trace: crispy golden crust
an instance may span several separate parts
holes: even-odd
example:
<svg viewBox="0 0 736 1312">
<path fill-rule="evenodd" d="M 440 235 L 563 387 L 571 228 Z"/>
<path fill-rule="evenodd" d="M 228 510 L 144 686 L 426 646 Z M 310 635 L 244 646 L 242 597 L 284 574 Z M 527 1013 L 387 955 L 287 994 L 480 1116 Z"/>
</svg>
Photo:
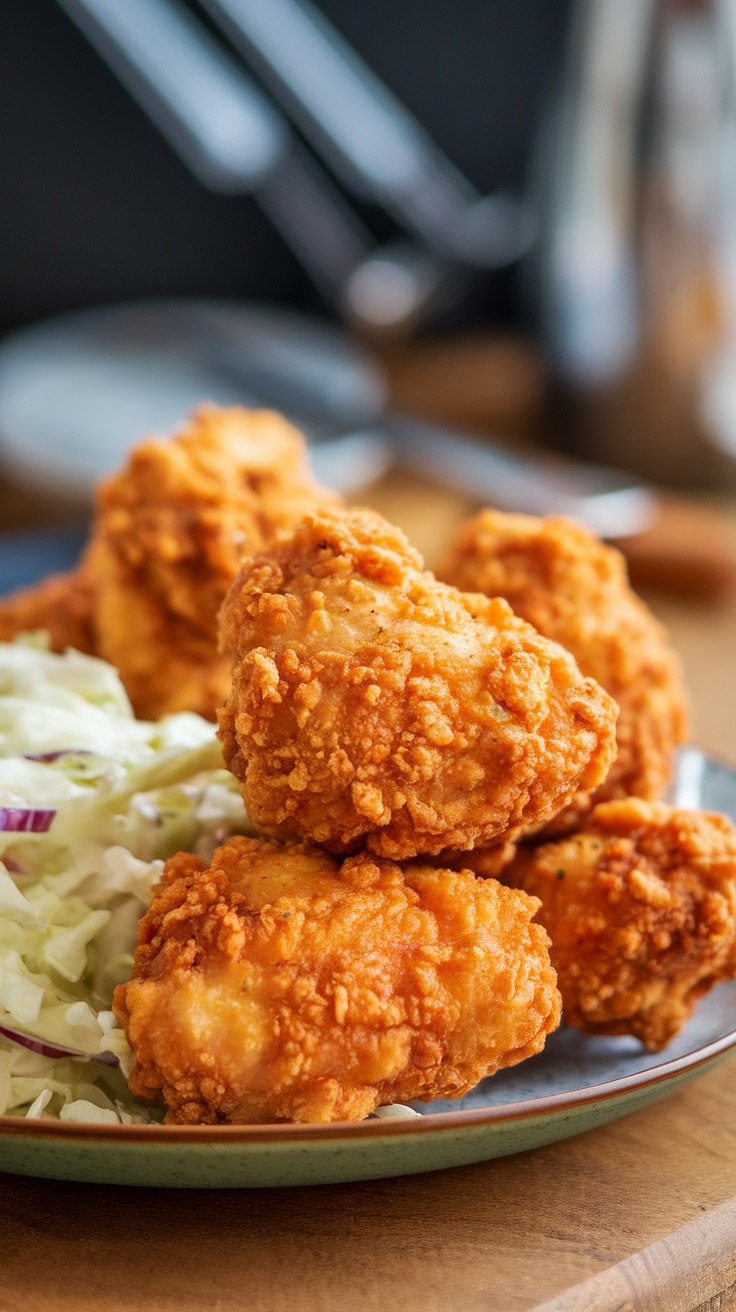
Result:
<svg viewBox="0 0 736 1312">
<path fill-rule="evenodd" d="M 520 848 L 514 861 L 501 872 L 504 882 L 523 888 L 541 899 L 540 919 L 552 938 L 552 960 L 558 972 L 566 1022 L 591 1033 L 634 1034 L 652 1051 L 668 1043 L 689 1016 L 697 999 L 717 982 L 736 975 L 736 830 L 726 817 L 631 798 L 598 805 L 589 815 L 584 828 L 573 836 L 535 848 Z"/>
<path fill-rule="evenodd" d="M 71 647 L 89 654 L 95 654 L 96 643 L 93 625 L 93 591 L 88 570 L 82 565 L 67 573 L 52 575 L 36 585 L 18 591 L 0 600 L 0 641 L 9 641 L 20 633 L 43 629 L 48 632 L 52 649 L 60 653 Z"/>
<path fill-rule="evenodd" d="M 551 830 L 569 827 L 595 802 L 633 795 L 653 799 L 661 796 L 669 778 L 674 749 L 685 739 L 687 728 L 687 702 L 679 660 L 670 645 L 665 630 L 629 586 L 623 556 L 574 522 L 561 518 L 544 519 L 485 510 L 462 527 L 439 575 L 456 586 L 506 598 L 514 611 L 573 654 L 582 672 L 595 679 L 614 697 L 620 709 L 617 730 L 618 754 L 605 782 L 592 796 L 581 796 L 567 814 L 558 818 Z"/>
<path fill-rule="evenodd" d="M 116 989 L 114 1008 L 137 1058 L 129 1085 L 137 1097 L 165 1099 L 170 1123 L 358 1120 L 387 1102 L 462 1096 L 482 1078 L 537 1052 L 559 1021 L 559 1000 L 544 930 L 530 921 L 538 904 L 524 894 L 474 876 L 416 865 L 405 868 L 361 854 L 339 863 L 319 850 L 234 837 L 215 853 L 211 869 L 189 854 L 172 857 L 141 925 L 132 980 Z"/>
<path fill-rule="evenodd" d="M 307 839 L 340 853 L 365 844 L 372 852 L 397 859 L 507 840 L 550 819 L 581 788 L 594 787 L 606 774 L 614 748 L 614 704 L 595 682 L 583 679 L 571 657 L 512 614 L 506 602 L 462 594 L 436 581 L 400 532 L 371 511 L 358 510 L 342 515 L 320 513 L 306 520 L 292 537 L 245 564 L 221 611 L 222 641 L 234 660 L 233 688 L 219 718 L 226 761 L 241 782 L 250 815 L 263 833 Z"/>
<path fill-rule="evenodd" d="M 102 484 L 98 493 L 96 522 L 87 558 L 95 586 L 95 623 L 98 653 L 117 666 L 138 715 L 153 719 L 167 712 L 188 709 L 213 719 L 229 688 L 229 664 L 217 654 L 217 613 L 244 556 L 265 546 L 317 505 L 336 503 L 336 496 L 317 486 L 307 471 L 305 443 L 298 431 L 273 412 L 209 407 L 200 408 L 174 440 L 149 439 L 134 448 L 123 470 Z"/>
<path fill-rule="evenodd" d="M 243 558 L 291 530 L 310 509 L 339 504 L 339 496 L 319 486 L 308 472 L 305 443 L 300 433 L 275 412 L 202 406 L 173 439 L 146 439 L 133 449 L 124 468 L 99 486 L 93 531 L 82 565 L 71 574 L 57 576 L 0 602 L 0 641 L 30 629 L 47 628 L 55 651 L 71 646 L 107 659 L 117 667 L 138 716 L 153 720 L 170 711 L 193 710 L 212 720 L 229 689 L 230 665 L 217 651 L 217 614 Z"/>
<path fill-rule="evenodd" d="M 465 852 L 449 848 L 442 851 L 438 856 L 431 858 L 432 864 L 456 870 L 469 869 L 475 874 L 483 878 L 495 878 L 503 880 L 503 871 L 513 861 L 519 846 L 517 842 L 507 842 L 491 847 L 479 847 Z"/>
</svg>

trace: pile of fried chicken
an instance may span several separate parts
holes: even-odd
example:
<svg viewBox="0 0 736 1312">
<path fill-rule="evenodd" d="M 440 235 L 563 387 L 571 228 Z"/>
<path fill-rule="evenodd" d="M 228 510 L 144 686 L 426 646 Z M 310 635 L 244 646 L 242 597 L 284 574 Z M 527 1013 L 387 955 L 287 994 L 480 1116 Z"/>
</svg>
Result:
<svg viewBox="0 0 736 1312">
<path fill-rule="evenodd" d="M 681 670 L 662 627 L 629 587 L 622 557 L 574 522 L 484 511 L 461 528 L 436 578 L 400 531 L 371 510 L 351 509 L 312 480 L 301 435 L 275 413 L 204 407 L 175 438 L 144 440 L 99 491 L 90 542 L 77 569 L 0 603 L 0 639 L 44 627 L 55 650 L 72 646 L 115 663 L 138 714 L 149 719 L 186 708 L 218 721 L 226 763 L 238 780 L 259 838 L 231 837 L 207 864 L 187 852 L 170 858 L 142 922 L 132 978 L 116 990 L 114 1007 L 136 1057 L 129 1085 L 136 1096 L 165 1102 L 171 1124 L 361 1119 L 385 1103 L 461 1097 L 485 1077 L 538 1052 L 561 1019 L 589 1033 L 636 1035 L 650 1051 L 668 1044 L 705 990 L 736 973 L 736 830 L 720 815 L 674 808 L 661 800 L 688 723 Z"/>
</svg>

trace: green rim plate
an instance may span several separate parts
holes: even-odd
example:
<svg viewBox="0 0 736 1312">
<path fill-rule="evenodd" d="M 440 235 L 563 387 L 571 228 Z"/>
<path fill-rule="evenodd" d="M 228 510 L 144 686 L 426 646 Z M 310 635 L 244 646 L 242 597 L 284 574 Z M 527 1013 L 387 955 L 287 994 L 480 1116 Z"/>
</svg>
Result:
<svg viewBox="0 0 736 1312">
<path fill-rule="evenodd" d="M 645 1054 L 634 1040 L 623 1038 L 592 1038 L 564 1028 L 551 1038 L 543 1054 L 483 1082 L 460 1103 L 433 1102 L 421 1116 L 324 1125 L 226 1126 L 112 1126 L 0 1117 L 0 1169 L 16 1173 L 87 1182 L 172 1187 L 259 1187 L 333 1183 L 425 1172 L 500 1157 L 573 1136 L 641 1108 L 710 1068 L 736 1046 L 736 1028 L 727 1028 L 736 1014 L 736 982 L 721 986 L 703 1002 L 663 1062 L 660 1055 Z M 607 1068 L 615 1077 L 597 1079 Z"/>
</svg>

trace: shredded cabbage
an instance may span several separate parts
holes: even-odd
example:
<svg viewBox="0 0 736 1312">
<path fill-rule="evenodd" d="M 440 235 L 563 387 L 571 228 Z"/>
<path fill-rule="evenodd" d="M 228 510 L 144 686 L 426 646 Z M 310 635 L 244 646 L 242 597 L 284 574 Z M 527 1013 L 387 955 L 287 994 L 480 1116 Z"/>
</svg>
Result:
<svg viewBox="0 0 736 1312">
<path fill-rule="evenodd" d="M 208 859 L 217 844 L 234 832 L 252 832 L 235 780 L 224 768 L 214 726 L 192 713 L 169 715 L 157 723 L 137 721 L 115 669 L 105 662 L 71 650 L 62 656 L 47 651 L 36 638 L 0 645 L 0 806 L 54 809 L 56 813 L 47 833 L 0 831 L 0 1026 L 84 1056 L 46 1057 L 0 1035 L 0 1114 L 129 1124 L 157 1119 L 160 1114 L 136 1105 L 126 1085 L 132 1055 L 110 1009 L 114 987 L 130 976 L 138 924 L 166 857 L 179 850 L 192 850 Z M 107 1051 L 120 1059 L 117 1068 L 94 1058 Z"/>
</svg>

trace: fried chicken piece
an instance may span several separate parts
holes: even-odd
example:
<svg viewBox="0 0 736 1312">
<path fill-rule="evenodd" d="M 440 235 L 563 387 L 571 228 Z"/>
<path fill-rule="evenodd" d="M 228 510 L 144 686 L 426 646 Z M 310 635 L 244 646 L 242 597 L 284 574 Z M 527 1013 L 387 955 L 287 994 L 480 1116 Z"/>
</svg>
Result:
<svg viewBox="0 0 736 1312">
<path fill-rule="evenodd" d="M 338 495 L 320 487 L 308 473 L 305 443 L 300 433 L 275 412 L 203 406 L 173 439 L 147 439 L 133 449 L 124 468 L 99 487 L 92 536 L 80 568 L 16 595 L 0 604 L 0 633 L 7 639 L 26 628 L 48 628 L 55 651 L 70 645 L 107 659 L 117 667 L 138 716 L 150 719 L 178 710 L 193 710 L 213 720 L 231 681 L 229 662 L 217 653 L 217 614 L 243 558 L 291 530 L 310 509 L 340 504 Z"/>
<path fill-rule="evenodd" d="M 454 870 L 469 869 L 475 874 L 483 878 L 494 878 L 503 880 L 503 871 L 513 860 L 520 845 L 516 842 L 507 842 L 489 847 L 478 847 L 470 851 L 460 851 L 451 848 L 443 850 L 438 856 L 431 858 L 433 865 L 444 866 Z"/>
<path fill-rule="evenodd" d="M 117 667 L 138 715 L 152 720 L 170 711 L 193 710 L 212 720 L 230 688 L 229 662 L 217 654 L 217 614 L 242 560 L 289 530 L 312 508 L 339 503 L 337 495 L 319 487 L 308 472 L 304 439 L 288 422 L 274 412 L 202 407 L 174 440 L 149 439 L 134 448 L 124 469 L 101 485 L 97 499 L 98 515 L 87 559 L 96 584 L 95 619 L 99 653 Z"/>
<path fill-rule="evenodd" d="M 514 861 L 502 871 L 503 881 L 541 898 L 540 919 L 552 938 L 552 959 L 558 973 L 566 1023 L 592 1033 L 633 1034 L 652 1052 L 664 1047 L 679 1031 L 698 998 L 719 981 L 736 976 L 736 829 L 726 817 L 632 798 L 600 804 L 590 814 L 583 829 L 571 837 L 537 847 L 520 848 Z"/>
<path fill-rule="evenodd" d="M 241 783 L 249 813 L 259 829 L 272 836 L 305 838 L 340 853 L 365 845 L 371 852 L 397 859 L 507 840 L 550 819 L 581 788 L 595 787 L 606 775 L 614 749 L 615 704 L 593 680 L 583 678 L 571 656 L 512 614 L 507 602 L 462 593 L 435 580 L 402 533 L 372 511 L 356 510 L 339 516 L 325 512 L 307 518 L 291 538 L 245 564 L 220 613 L 223 642 L 234 658 L 233 688 L 219 716 L 225 759 Z"/>
<path fill-rule="evenodd" d="M 438 576 L 458 587 L 506 598 L 514 611 L 544 635 L 570 650 L 583 673 L 599 682 L 618 703 L 617 756 L 606 779 L 593 796 L 582 794 L 564 816 L 559 817 L 550 832 L 571 827 L 596 802 L 633 795 L 651 799 L 661 797 L 669 779 L 674 751 L 687 734 L 687 703 L 680 664 L 662 626 L 629 586 L 623 555 L 571 520 L 554 517 L 544 519 L 486 509 L 462 526 Z"/>
<path fill-rule="evenodd" d="M 559 1021 L 560 1004 L 545 931 L 532 921 L 537 899 L 471 875 L 415 865 L 405 867 L 362 854 L 339 862 L 320 850 L 236 836 L 215 852 L 210 870 L 195 856 L 181 853 L 169 860 L 141 926 L 132 979 L 117 988 L 113 1005 L 137 1059 L 129 1084 L 136 1097 L 165 1099 L 169 1124 L 358 1120 L 386 1102 L 463 1096 L 482 1078 L 538 1052 Z"/>
<path fill-rule="evenodd" d="M 0 601 L 0 641 L 9 641 L 20 633 L 43 629 L 48 632 L 52 649 L 60 653 L 71 647 L 88 654 L 95 654 L 96 646 L 92 615 L 93 605 L 93 587 L 87 570 L 81 566 L 71 571 L 50 576 L 38 584 L 21 590 Z"/>
</svg>

